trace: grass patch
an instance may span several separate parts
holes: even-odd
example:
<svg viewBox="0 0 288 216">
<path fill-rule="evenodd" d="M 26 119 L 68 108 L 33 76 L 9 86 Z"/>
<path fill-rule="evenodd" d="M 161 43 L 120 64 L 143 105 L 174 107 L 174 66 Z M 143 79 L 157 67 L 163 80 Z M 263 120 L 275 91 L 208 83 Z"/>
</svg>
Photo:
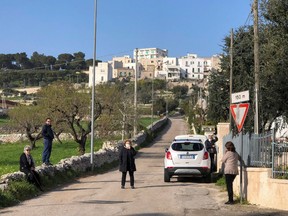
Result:
<svg viewBox="0 0 288 216">
<path fill-rule="evenodd" d="M 236 203 L 238 203 L 242 205 L 250 205 L 252 204 L 248 202 L 250 201 L 245 200 L 247 199 L 242 198 L 242 202 L 241 204 L 241 200 L 240 196 L 236 196 L 236 199 L 233 201 Z"/>
<path fill-rule="evenodd" d="M 224 175 L 223 177 L 219 178 L 218 179 L 215 184 L 216 186 L 220 186 L 223 191 L 227 190 L 226 189 L 226 183 Z"/>
<path fill-rule="evenodd" d="M 161 118 L 157 116 L 158 117 L 152 117 L 154 118 L 148 117 L 147 117 L 139 119 L 138 123 L 142 126 L 146 128 L 148 126 L 152 124 L 152 122 L 153 122 L 157 121 Z"/>
<path fill-rule="evenodd" d="M 8 117 L 6 116 L 1 116 L 0 119 L 0 126 L 7 125 L 9 122 L 10 121 Z"/>
<path fill-rule="evenodd" d="M 21 143 L 5 144 L 1 144 L 0 147 L 1 156 L 0 159 L 0 176 L 4 174 L 11 173 L 19 171 L 19 160 L 20 156 L 23 152 L 23 146 L 31 144 L 27 141 Z M 62 144 L 55 141 L 52 146 L 51 161 L 52 164 L 57 164 L 61 159 L 68 158 L 72 156 L 79 156 L 78 148 L 78 144 L 73 141 L 65 141 L 64 140 Z M 43 144 L 41 139 L 40 141 L 36 143 L 37 147 L 33 149 L 31 153 L 35 161 L 37 167 L 42 164 L 42 158 Z M 102 146 L 103 141 L 96 138 L 94 145 L 94 151 L 98 151 Z M 91 152 L 91 146 L 87 143 L 91 141 L 89 139 L 86 144 L 86 152 L 89 153 Z"/>
</svg>

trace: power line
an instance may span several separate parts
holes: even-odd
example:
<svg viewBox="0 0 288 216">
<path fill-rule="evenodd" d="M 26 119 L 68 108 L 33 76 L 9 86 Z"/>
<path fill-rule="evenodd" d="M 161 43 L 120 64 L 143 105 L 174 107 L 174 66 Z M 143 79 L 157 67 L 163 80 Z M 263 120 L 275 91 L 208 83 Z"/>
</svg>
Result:
<svg viewBox="0 0 288 216">
<path fill-rule="evenodd" d="M 244 29 L 251 26 L 252 25 L 247 24 L 250 22 L 251 22 L 253 15 L 252 17 L 253 11 L 252 5 L 251 7 L 251 11 L 249 13 L 243 26 L 242 26 Z M 239 35 L 238 33 L 234 39 L 233 44 L 234 45 L 237 40 L 239 36 Z"/>
</svg>

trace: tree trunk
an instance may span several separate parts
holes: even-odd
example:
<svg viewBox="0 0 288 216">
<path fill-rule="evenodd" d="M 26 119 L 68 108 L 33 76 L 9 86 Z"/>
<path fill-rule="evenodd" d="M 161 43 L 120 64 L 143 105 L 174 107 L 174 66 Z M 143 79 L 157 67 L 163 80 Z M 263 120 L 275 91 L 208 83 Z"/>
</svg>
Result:
<svg viewBox="0 0 288 216">
<path fill-rule="evenodd" d="M 86 145 L 87 135 L 83 135 L 82 137 L 81 135 L 81 140 L 78 140 L 79 147 L 79 151 L 80 155 L 84 155 L 86 150 L 85 147 Z"/>
</svg>

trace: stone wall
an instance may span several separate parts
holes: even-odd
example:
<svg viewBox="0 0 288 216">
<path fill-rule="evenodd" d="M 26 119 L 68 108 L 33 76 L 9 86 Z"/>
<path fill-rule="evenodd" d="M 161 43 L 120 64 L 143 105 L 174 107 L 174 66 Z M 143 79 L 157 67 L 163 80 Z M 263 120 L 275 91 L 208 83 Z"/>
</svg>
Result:
<svg viewBox="0 0 288 216">
<path fill-rule="evenodd" d="M 5 134 L 0 134 L 0 144 L 11 143 L 19 142 L 28 140 L 26 134 L 20 133 L 9 133 Z M 67 133 L 62 133 L 59 138 L 61 139 L 59 140 L 67 140 L 72 139 L 72 135 L 71 135 Z"/>
</svg>

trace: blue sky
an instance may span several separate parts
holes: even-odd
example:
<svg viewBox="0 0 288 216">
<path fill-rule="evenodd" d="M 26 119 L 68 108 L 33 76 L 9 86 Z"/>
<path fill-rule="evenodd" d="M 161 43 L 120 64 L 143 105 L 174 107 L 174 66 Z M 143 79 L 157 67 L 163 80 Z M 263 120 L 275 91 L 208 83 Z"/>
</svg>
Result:
<svg viewBox="0 0 288 216">
<path fill-rule="evenodd" d="M 231 28 L 236 29 L 241 26 L 254 23 L 250 15 L 252 0 L 97 0 L 97 17 L 96 58 L 105 61 L 109 60 L 115 56 L 132 55 L 133 49 L 155 47 L 168 50 L 170 56 L 177 57 L 184 56 L 188 53 L 195 53 L 202 57 L 222 53 L 223 38 L 230 34 Z M 11 54 L 19 52 L 26 52 L 29 58 L 34 51 L 42 54 L 56 57 L 60 54 L 65 53 L 73 54 L 80 51 L 84 53 L 86 59 L 93 58 L 94 34 L 94 0 L 1 0 L 0 15 L 0 54 Z"/>
</svg>

